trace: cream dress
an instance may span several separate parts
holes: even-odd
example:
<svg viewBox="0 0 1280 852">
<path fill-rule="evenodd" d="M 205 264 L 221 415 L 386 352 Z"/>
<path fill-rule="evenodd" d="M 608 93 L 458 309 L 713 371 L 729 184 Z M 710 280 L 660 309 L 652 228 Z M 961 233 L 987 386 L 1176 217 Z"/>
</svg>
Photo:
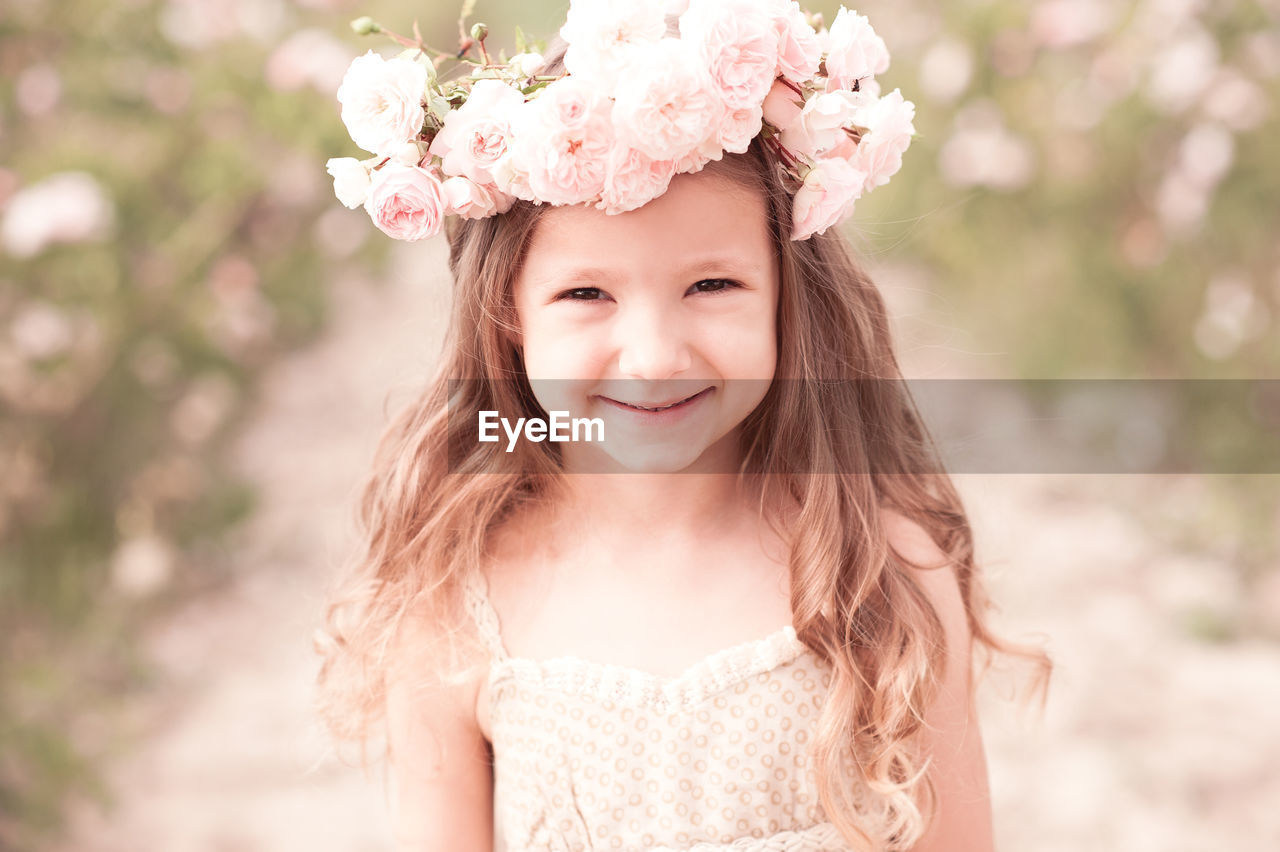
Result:
<svg viewBox="0 0 1280 852">
<path fill-rule="evenodd" d="M 634 669 L 569 657 L 537 660 L 508 656 L 483 576 L 474 575 L 467 585 L 469 608 L 492 657 L 488 676 L 493 757 L 496 852 L 623 850 L 627 852 L 833 852 L 848 848 L 820 805 L 807 751 L 831 678 L 831 667 L 803 644 L 790 624 L 762 638 L 713 653 L 672 679 Z M 860 823 L 872 819 L 874 795 L 861 786 Z"/>
</svg>

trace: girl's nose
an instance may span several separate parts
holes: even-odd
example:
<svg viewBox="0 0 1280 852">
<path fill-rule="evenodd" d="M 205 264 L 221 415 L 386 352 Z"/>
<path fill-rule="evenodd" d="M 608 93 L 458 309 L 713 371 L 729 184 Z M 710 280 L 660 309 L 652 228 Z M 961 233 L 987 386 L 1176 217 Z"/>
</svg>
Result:
<svg viewBox="0 0 1280 852">
<path fill-rule="evenodd" d="M 682 330 L 670 317 L 664 317 L 661 311 L 649 309 L 635 309 L 622 319 L 618 327 L 619 371 L 627 377 L 648 380 L 660 380 L 674 377 L 690 368 L 691 362 L 690 352 Z"/>
</svg>

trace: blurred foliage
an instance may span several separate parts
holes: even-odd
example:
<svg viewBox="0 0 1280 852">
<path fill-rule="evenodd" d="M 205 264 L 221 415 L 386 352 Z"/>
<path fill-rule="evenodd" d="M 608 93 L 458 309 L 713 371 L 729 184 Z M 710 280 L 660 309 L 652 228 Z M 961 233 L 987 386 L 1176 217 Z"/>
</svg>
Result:
<svg viewBox="0 0 1280 852">
<path fill-rule="evenodd" d="M 428 43 L 456 44 L 458 3 L 352 2 L 348 0 L 20 0 L 0 8 L 0 215 L 11 214 L 20 192 L 58 174 L 84 173 L 106 200 L 96 239 L 33 238 L 28 221 L 6 225 L 0 260 L 0 546 L 0 848 L 31 848 L 58 830 L 63 804 L 74 793 L 109 799 L 94 765 L 124 744 L 112 740 L 114 696 L 147 683 L 150 669 L 132 640 L 147 617 L 222 580 L 230 569 L 211 543 L 254 509 L 253 493 L 229 471 L 225 452 L 265 366 L 321 329 L 331 276 L 379 264 L 387 247 L 362 212 L 337 205 L 323 166 L 328 157 L 361 156 L 340 121 L 333 91 L 349 60 L 371 48 L 390 56 L 399 49 L 383 36 L 353 36 L 347 22 L 364 13 L 405 34 L 416 16 Z M 894 65 L 879 81 L 916 102 L 919 135 L 893 184 L 863 201 L 850 235 L 871 260 L 919 268 L 948 325 L 968 330 L 1012 377 L 1261 377 L 1280 369 L 1280 205 L 1280 171 L 1274 162 L 1280 41 L 1274 10 L 1255 0 L 969 1 L 948 4 L 878 0 L 858 5 L 891 47 Z M 1280 562 L 1280 504 L 1274 477 L 1210 477 L 1202 514 L 1173 523 L 1147 506 L 1134 509 L 1174 546 L 1208 551 L 1239 566 L 1244 583 Z M 568 3 L 481 0 L 472 18 L 490 24 L 489 49 L 514 53 L 517 23 L 533 38 L 551 36 Z M 1216 637 L 1241 635 L 1241 629 L 1201 620 L 1188 629 Z M 804 4 L 833 20 L 838 3 Z"/>
<path fill-rule="evenodd" d="M 342 32 L 347 12 L 274 3 L 27 1 L 0 9 L 0 204 L 51 176 L 88 174 L 106 201 L 92 239 L 69 239 L 55 227 L 42 233 L 32 220 L 59 221 L 59 205 L 93 208 L 85 194 L 51 195 L 6 220 L 0 274 L 0 624 L 4 624 L 0 682 L 0 849 L 29 849 L 57 831 L 69 793 L 109 798 L 95 767 L 98 758 L 124 747 L 110 724 L 120 694 L 148 683 L 150 669 L 133 642 L 147 617 L 225 579 L 231 567 L 214 543 L 254 508 L 253 492 L 226 464 L 226 447 L 253 400 L 255 378 L 281 353 L 314 336 L 325 319 L 327 286 L 335 260 L 369 263 L 386 251 L 380 243 L 361 249 L 363 223 L 353 211 L 334 211 L 324 159 L 348 140 L 332 98 L 284 63 L 267 75 L 269 57 L 290 32 L 318 19 Z"/>
</svg>

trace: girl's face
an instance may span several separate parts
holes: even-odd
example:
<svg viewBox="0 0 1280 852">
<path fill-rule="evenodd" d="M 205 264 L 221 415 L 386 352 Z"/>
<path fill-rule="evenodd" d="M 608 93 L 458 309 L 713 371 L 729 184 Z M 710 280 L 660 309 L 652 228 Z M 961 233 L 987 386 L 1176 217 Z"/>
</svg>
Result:
<svg viewBox="0 0 1280 852">
<path fill-rule="evenodd" d="M 676 175 L 666 193 L 637 210 L 612 216 L 584 205 L 548 208 L 537 225 L 513 291 L 520 331 L 517 340 L 535 396 L 547 412 L 568 411 L 571 417 L 601 418 L 605 442 L 572 442 L 561 444 L 568 470 L 663 472 L 733 468 L 737 460 L 738 426 L 766 394 L 776 368 L 777 264 L 763 199 L 712 171 Z M 664 412 L 644 411 L 631 406 L 657 407 L 678 403 Z"/>
</svg>

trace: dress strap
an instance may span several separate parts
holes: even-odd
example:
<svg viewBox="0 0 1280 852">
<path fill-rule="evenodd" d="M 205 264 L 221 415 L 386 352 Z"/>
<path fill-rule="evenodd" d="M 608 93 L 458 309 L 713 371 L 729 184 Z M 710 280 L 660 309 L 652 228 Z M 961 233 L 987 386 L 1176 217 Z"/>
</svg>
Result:
<svg viewBox="0 0 1280 852">
<path fill-rule="evenodd" d="M 500 620 L 489 599 L 487 581 L 483 574 L 477 570 L 468 575 L 465 585 L 467 605 L 481 637 L 495 659 L 500 660 L 508 657 L 501 638 Z"/>
</svg>

